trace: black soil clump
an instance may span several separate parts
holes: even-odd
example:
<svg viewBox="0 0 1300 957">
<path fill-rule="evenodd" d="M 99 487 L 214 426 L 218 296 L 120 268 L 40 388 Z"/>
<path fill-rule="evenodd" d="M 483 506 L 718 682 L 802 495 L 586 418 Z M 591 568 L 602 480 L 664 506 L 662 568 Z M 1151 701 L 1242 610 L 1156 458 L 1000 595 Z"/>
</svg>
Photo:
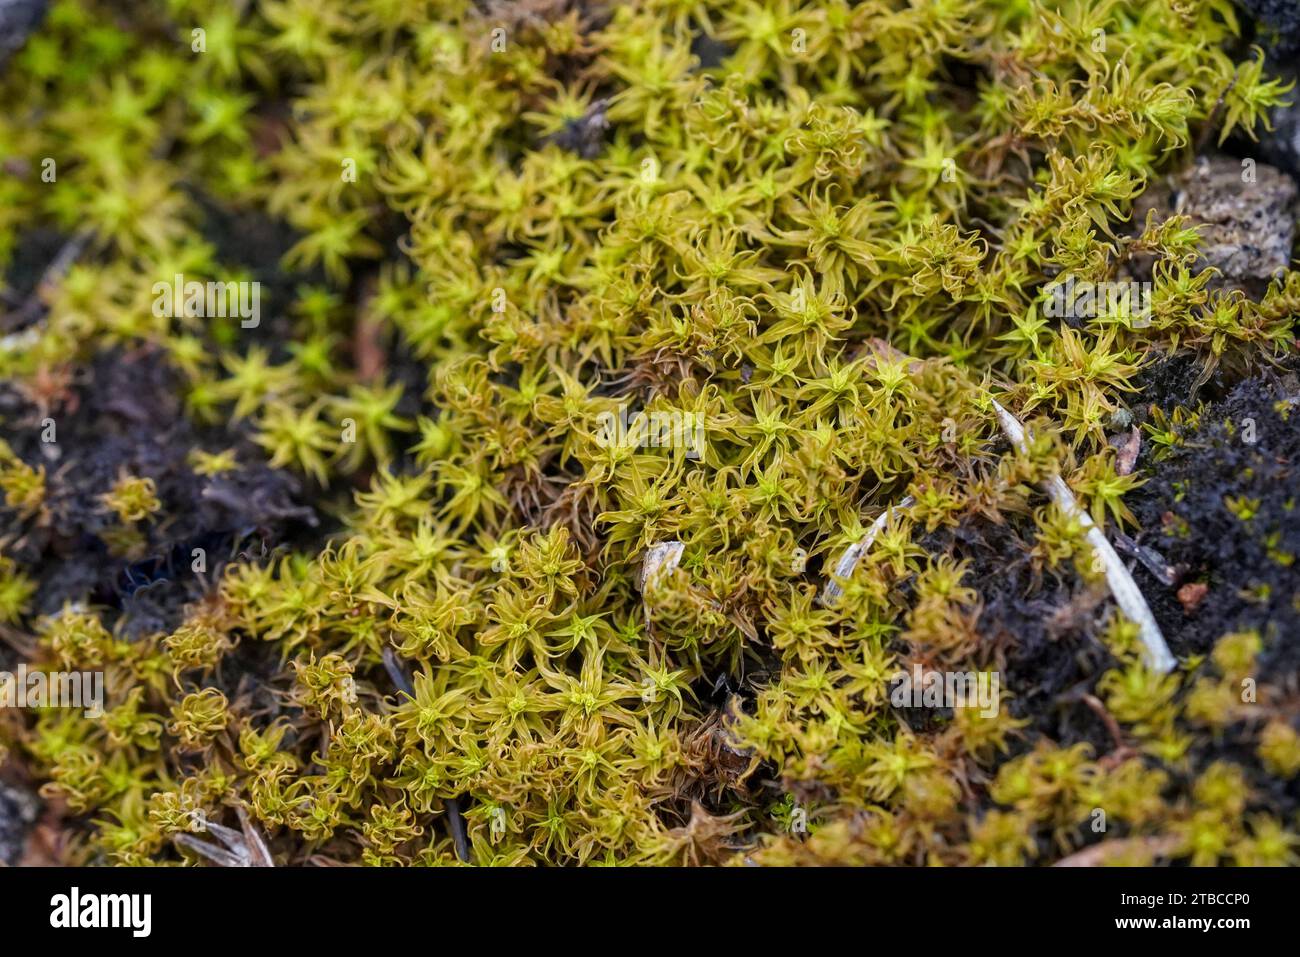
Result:
<svg viewBox="0 0 1300 957">
<path fill-rule="evenodd" d="M 1293 370 L 1240 381 L 1223 399 L 1203 408 L 1197 421 L 1182 429 L 1178 445 L 1161 457 L 1146 442 L 1139 463 L 1149 480 L 1125 498 L 1143 528 L 1135 540 L 1161 554 L 1176 576 L 1172 585 L 1162 583 L 1140 564 L 1132 570 L 1175 654 L 1204 654 L 1226 633 L 1256 630 L 1263 641 L 1259 678 L 1262 682 L 1300 674 L 1300 393 Z M 1177 367 L 1167 373 L 1177 380 Z"/>
<path fill-rule="evenodd" d="M 1195 352 L 1183 352 L 1146 366 L 1133 378 L 1133 385 L 1139 397 L 1131 402 L 1134 419 L 1139 423 L 1150 422 L 1152 405 L 1168 415 L 1176 408 L 1193 405 L 1197 402 L 1217 402 L 1225 398 L 1233 384 L 1220 367 L 1206 377 L 1203 364 Z"/>
</svg>

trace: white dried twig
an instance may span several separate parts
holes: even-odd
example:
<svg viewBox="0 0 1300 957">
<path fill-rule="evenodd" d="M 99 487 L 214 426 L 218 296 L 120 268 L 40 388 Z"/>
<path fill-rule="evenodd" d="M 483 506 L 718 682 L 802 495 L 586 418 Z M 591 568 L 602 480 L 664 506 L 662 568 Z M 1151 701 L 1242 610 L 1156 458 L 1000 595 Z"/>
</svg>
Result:
<svg viewBox="0 0 1300 957">
<path fill-rule="evenodd" d="M 1103 533 L 1081 507 L 1060 475 L 1055 474 L 1045 482 L 1045 489 L 1052 500 L 1063 512 L 1077 519 L 1085 527 L 1087 540 L 1103 563 L 1107 583 L 1120 609 L 1138 625 L 1140 638 L 1146 650 L 1149 667 L 1162 674 L 1169 673 L 1178 662 L 1169 649 L 1144 597 L 1123 563 Z M 1002 430 L 1014 447 L 1022 453 L 1027 449 L 1025 430 L 1019 421 L 996 401 L 992 400 Z"/>
<path fill-rule="evenodd" d="M 873 522 L 863 537 L 844 551 L 836 563 L 833 574 L 826 578 L 820 598 L 822 606 L 830 606 L 837 602 L 844 592 L 836 579 L 846 579 L 851 576 L 861 558 L 870 547 L 889 519 L 895 509 L 910 507 L 914 500 L 911 496 L 906 496 L 898 505 L 887 508 Z"/>
</svg>

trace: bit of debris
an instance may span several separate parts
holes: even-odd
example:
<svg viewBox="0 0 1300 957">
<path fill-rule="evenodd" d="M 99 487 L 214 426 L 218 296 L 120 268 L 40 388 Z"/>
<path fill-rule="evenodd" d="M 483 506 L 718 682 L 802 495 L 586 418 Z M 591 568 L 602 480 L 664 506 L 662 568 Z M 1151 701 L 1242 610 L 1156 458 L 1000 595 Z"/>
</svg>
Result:
<svg viewBox="0 0 1300 957">
<path fill-rule="evenodd" d="M 654 544 L 648 551 L 644 559 L 637 587 L 644 595 L 647 589 L 662 575 L 671 573 L 680 562 L 685 545 L 677 539 Z"/>
<path fill-rule="evenodd" d="M 878 337 L 872 337 L 865 340 L 853 356 L 854 360 L 865 355 L 867 368 L 873 370 L 877 368 L 881 362 L 904 364 L 909 374 L 914 374 L 922 368 L 923 361 L 897 348 L 886 340 Z"/>
<path fill-rule="evenodd" d="M 1208 584 L 1201 582 L 1192 582 L 1184 585 L 1177 591 L 1177 597 L 1187 614 L 1192 614 L 1208 592 Z"/>
<path fill-rule="evenodd" d="M 382 380 L 387 366 L 387 356 L 382 340 L 384 329 L 382 322 L 372 314 L 363 312 L 357 322 L 353 338 L 353 356 L 357 371 L 357 377 L 360 382 L 368 384 Z"/>
<path fill-rule="evenodd" d="M 1118 752 L 1130 751 L 1128 743 L 1117 720 L 1095 695 L 1086 693 L 1081 695 L 1080 699 L 1102 722 L 1115 745 Z"/>
<path fill-rule="evenodd" d="M 1124 533 L 1116 529 L 1113 534 L 1117 549 L 1135 558 L 1164 585 L 1171 587 L 1177 584 L 1186 570 L 1172 565 L 1156 550 L 1148 546 L 1140 545 Z"/>
<path fill-rule="evenodd" d="M 1134 471 L 1141 448 L 1141 435 L 1139 427 L 1133 426 L 1126 435 L 1113 437 L 1111 443 L 1117 450 L 1116 471 L 1119 476 L 1128 476 Z"/>
<path fill-rule="evenodd" d="M 1133 858 L 1153 859 L 1171 856 L 1180 846 L 1182 839 L 1174 835 L 1150 836 L 1108 840 L 1085 848 L 1056 862 L 1054 867 L 1096 867 Z"/>
<path fill-rule="evenodd" d="M 836 579 L 844 580 L 851 576 L 861 558 L 867 551 L 896 509 L 904 509 L 910 507 L 914 500 L 912 496 L 906 496 L 898 505 L 888 508 L 873 521 L 863 538 L 848 547 L 841 555 L 835 565 L 833 574 L 826 577 L 820 597 L 821 605 L 828 606 L 834 604 L 843 595 L 843 590 Z"/>
<path fill-rule="evenodd" d="M 201 840 L 189 834 L 179 834 L 174 837 L 175 843 L 222 867 L 273 867 L 274 863 L 266 844 L 242 807 L 236 808 L 242 829 L 238 831 L 210 821 L 200 820 L 199 827 L 215 837 L 222 846 Z"/>
<path fill-rule="evenodd" d="M 468 838 L 467 831 L 460 804 L 460 797 L 452 797 L 445 801 L 449 827 L 453 840 L 457 857 L 462 863 L 471 863 L 471 850 Z"/>
<path fill-rule="evenodd" d="M 382 655 L 383 664 L 392 682 L 399 692 L 411 699 L 415 697 L 413 685 L 404 667 L 394 651 L 391 647 L 386 646 L 383 650 Z"/>
</svg>

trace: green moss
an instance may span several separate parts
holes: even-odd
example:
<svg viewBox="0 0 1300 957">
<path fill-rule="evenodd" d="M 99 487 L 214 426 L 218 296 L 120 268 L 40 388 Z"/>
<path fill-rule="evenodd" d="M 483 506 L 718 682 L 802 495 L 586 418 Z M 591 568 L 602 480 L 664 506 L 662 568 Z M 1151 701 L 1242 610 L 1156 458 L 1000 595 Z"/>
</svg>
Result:
<svg viewBox="0 0 1300 957">
<path fill-rule="evenodd" d="M 490 19 L 468 0 L 268 0 L 239 10 L 217 0 L 142 4 L 125 31 L 106 0 L 56 0 L 48 23 L 1 80 L 0 158 L 25 170 L 0 182 L 0 259 L 10 258 L 33 223 L 82 234 L 87 252 L 42 293 L 39 319 L 0 345 L 0 374 L 38 388 L 50 372 L 110 348 L 155 345 L 180 372 L 186 409 L 230 450 L 191 453 L 193 471 L 212 482 L 247 466 L 250 451 L 302 476 L 339 531 L 318 550 L 241 557 L 175 627 L 128 640 L 117 608 L 81 604 L 31 623 L 32 584 L 11 562 L 0 566 L 0 620 L 32 626 L 47 662 L 108 672 L 108 717 L 46 712 L 0 734 L 79 818 L 86 860 L 129 863 L 189 861 L 172 839 L 244 806 L 283 863 L 454 864 L 462 842 L 475 863 L 1046 863 L 1108 837 L 1162 840 L 1160 860 L 1294 863 L 1295 821 L 1273 815 L 1264 794 L 1196 752 L 1197 735 L 1250 723 L 1229 687 L 1253 667 L 1238 635 L 1169 676 L 1146 670 L 1127 622 L 1111 621 L 1088 688 L 1125 737 L 1104 755 L 1090 741 L 1056 740 L 1011 707 L 1033 682 L 1004 684 L 997 714 L 960 709 L 914 725 L 888 699 L 899 668 L 1004 675 L 1016 639 L 987 632 L 981 579 L 925 538 L 985 519 L 1017 528 L 1036 576 L 1100 580 L 1080 519 L 1046 503 L 1037 486 L 1058 471 L 1107 531 L 1135 523 L 1124 498 L 1141 480 L 1118 469 L 1106 435 L 1143 365 L 1175 349 L 1239 373 L 1289 348 L 1300 277 L 1288 272 L 1258 301 L 1213 288 L 1182 220 L 1126 226 L 1134 198 L 1205 136 L 1251 135 L 1285 91 L 1242 46 L 1225 0 L 566 3 L 495 5 Z M 297 234 L 273 272 L 303 280 L 247 329 L 235 319 L 153 308 L 155 282 L 249 279 L 210 239 L 208 203 L 282 218 Z M 1136 253 L 1153 260 L 1152 312 L 1058 321 L 1046 315 L 1054 277 L 1113 282 Z M 0 472 L 7 508 L 33 522 L 44 499 L 44 469 L 4 455 Z M 124 524 L 166 520 L 149 479 L 124 477 L 103 500 Z M 1268 773 L 1295 776 L 1293 712 L 1256 733 Z M 1030 447 L 1004 455 L 988 399 L 995 393 L 1031 422 Z M 885 516 L 831 603 L 818 599 L 840 556 Z M 1190 411 L 1148 423 L 1150 445 L 1175 447 Z M 701 67 L 691 43 L 706 33 L 730 51 L 719 67 Z M 647 555 L 680 542 L 680 558 L 642 582 Z M 639 421 L 633 441 L 610 441 L 610 422 Z M 138 558 L 140 539 L 113 543 Z"/>
</svg>

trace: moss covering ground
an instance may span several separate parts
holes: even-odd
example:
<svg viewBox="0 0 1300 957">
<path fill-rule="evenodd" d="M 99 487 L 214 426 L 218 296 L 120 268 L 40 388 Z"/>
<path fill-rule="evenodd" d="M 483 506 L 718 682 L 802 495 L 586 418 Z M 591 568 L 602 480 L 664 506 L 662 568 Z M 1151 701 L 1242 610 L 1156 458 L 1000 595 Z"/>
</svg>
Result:
<svg viewBox="0 0 1300 957">
<path fill-rule="evenodd" d="M 1288 270 L 1249 291 L 1218 281 L 1187 218 L 1130 218 L 1136 197 L 1216 143 L 1248 143 L 1286 92 L 1226 0 L 785 0 L 479 3 L 423 0 L 58 0 L 0 78 L 0 262 L 9 272 L 1 345 L 0 665 L 104 671 L 108 713 L 0 710 L 0 760 L 9 778 L 42 787 L 44 836 L 58 860 L 136 864 L 202 861 L 207 821 L 237 827 L 241 810 L 280 864 L 1051 863 L 1083 850 L 1101 861 L 1295 864 L 1300 807 L 1295 339 L 1300 273 Z M 1117 612 L 1081 520 L 1041 491 L 1056 473 L 1132 564 L 1179 665 L 1167 675 L 1148 664 L 1134 624 Z M 998 708 L 897 707 L 891 678 L 914 670 L 999 677 Z M 1149 276 L 1150 307 L 1063 318 L 1050 313 L 1052 281 L 1123 282 Z M 184 280 L 261 283 L 256 326 L 158 291 Z M 821 595 L 842 553 L 878 530 L 833 601 Z M 1030 446 L 1016 451 L 999 432 L 993 398 L 1030 425 Z"/>
</svg>

